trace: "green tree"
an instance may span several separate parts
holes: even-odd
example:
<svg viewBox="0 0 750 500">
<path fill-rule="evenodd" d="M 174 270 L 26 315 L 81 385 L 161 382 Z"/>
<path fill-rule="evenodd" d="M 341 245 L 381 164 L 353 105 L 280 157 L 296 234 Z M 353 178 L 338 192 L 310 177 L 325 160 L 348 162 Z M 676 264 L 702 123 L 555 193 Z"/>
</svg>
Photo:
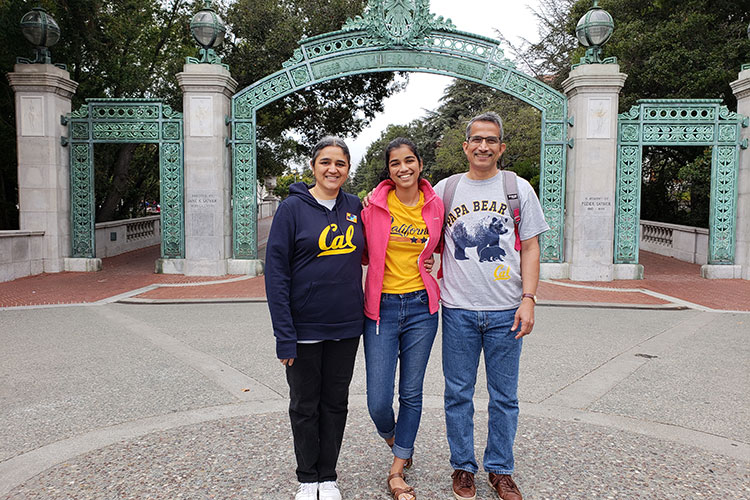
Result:
<svg viewBox="0 0 750 500">
<path fill-rule="evenodd" d="M 626 111 L 640 98 L 721 98 L 730 109 L 736 109 L 736 101 L 729 84 L 736 79 L 741 65 L 750 61 L 750 42 L 747 37 L 747 27 L 750 22 L 750 0 L 686 0 L 679 2 L 644 0 L 601 0 L 600 6 L 610 12 L 615 22 L 615 30 L 611 39 L 604 47 L 605 56 L 616 56 L 622 71 L 628 75 L 620 100 L 620 111 Z M 587 0 L 578 0 L 571 11 L 567 28 L 573 32 L 577 21 L 592 4 Z M 573 56 L 583 55 L 583 49 L 578 47 Z"/>
<path fill-rule="evenodd" d="M 25 42 L 19 47 L 20 32 L 19 21 L 24 13 L 41 3 L 58 22 L 62 33 L 60 42 L 51 49 L 54 62 L 66 64 L 73 80 L 79 84 L 73 103 L 74 110 L 90 97 L 158 97 L 179 110 L 181 99 L 173 75 L 180 70 L 185 56 L 196 52 L 187 27 L 196 2 L 181 0 L 65 0 L 56 2 L 40 1 L 0 2 L 0 22 L 5 28 L 0 35 L 5 46 L 12 49 L 5 52 L 0 63 L 4 72 L 12 71 L 15 56 L 32 54 L 30 46 Z M 131 191 L 134 186 L 143 185 L 145 178 L 131 179 L 131 168 L 138 146 L 129 144 L 113 148 L 96 147 L 97 221 L 111 220 L 123 212 L 123 200 L 140 198 Z M 0 84 L 0 106 L 3 122 L 0 134 L 6 157 L 0 170 L 0 187 L 6 187 L 0 198 L 0 227 L 16 227 L 16 192 L 9 193 L 8 185 L 17 186 L 13 94 L 4 78 Z"/>
<path fill-rule="evenodd" d="M 281 174 L 292 162 L 303 163 L 316 142 L 325 135 L 356 136 L 383 108 L 383 100 L 401 87 L 394 82 L 392 72 L 350 76 L 319 84 L 268 104 L 258 111 L 258 178 Z M 340 29 L 347 18 L 360 14 L 366 4 L 365 0 L 239 0 L 229 6 L 226 17 L 234 38 L 228 45 L 225 61 L 232 68 L 233 76 L 243 88 L 280 69 L 282 63 L 292 56 L 300 39 Z"/>
<path fill-rule="evenodd" d="M 444 127 L 441 132 L 442 137 L 436 150 L 435 163 L 429 166 L 428 178 L 435 183 L 451 174 L 468 171 L 468 162 L 463 152 L 462 145 L 466 138 L 465 131 L 467 123 L 472 117 L 484 112 L 493 111 L 499 114 L 503 120 L 504 138 L 507 148 L 501 159 L 501 167 L 514 171 L 528 180 L 537 188 L 539 180 L 539 161 L 541 138 L 541 115 L 535 108 L 506 94 L 476 83 L 457 80 L 448 87 L 442 99 L 442 105 L 426 122 L 434 121 L 435 127 Z"/>
<path fill-rule="evenodd" d="M 304 182 L 309 185 L 313 183 L 314 179 L 310 168 L 303 169 L 301 173 L 296 169 L 290 168 L 282 175 L 277 177 L 275 188 L 273 190 L 273 194 L 283 199 L 289 196 L 289 189 L 292 184 L 298 182 Z"/>
<path fill-rule="evenodd" d="M 13 0 L 0 0 L 0 39 L 6 49 L 0 56 L 3 72 L 12 71 L 16 56 L 30 56 L 31 49 L 20 36 L 19 21 L 23 14 L 39 3 L 59 22 L 62 33 L 61 41 L 52 49 L 53 61 L 67 64 L 72 77 L 79 85 L 73 104 L 75 110 L 88 97 L 159 97 L 176 110 L 180 110 L 182 99 L 174 75 L 181 71 L 186 56 L 197 56 L 198 50 L 189 33 L 189 19 L 203 5 L 201 0 Z M 382 108 L 382 99 L 398 89 L 390 73 L 345 78 L 322 84 L 272 103 L 260 110 L 258 115 L 259 133 L 258 156 L 259 178 L 279 174 L 290 165 L 303 159 L 317 140 L 325 134 L 356 135 Z M 281 63 L 291 57 L 301 38 L 339 29 L 346 18 L 362 12 L 365 0 L 224 0 L 217 7 L 229 26 L 230 35 L 221 52 L 242 88 L 280 69 Z M 155 172 L 156 160 L 150 170 L 133 164 L 150 158 L 148 154 L 140 154 L 138 145 L 123 145 L 116 148 L 97 147 L 96 163 L 98 220 L 109 220 L 129 211 L 123 205 L 124 200 L 140 200 L 131 190 L 149 183 Z M 0 228 L 18 228 L 17 211 L 14 95 L 5 79 L 0 79 L 0 140 L 3 146 L 0 160 Z M 147 177 L 130 179 L 135 175 Z"/>
<path fill-rule="evenodd" d="M 735 79 L 742 64 L 750 61 L 750 45 L 746 33 L 750 17 L 750 0 L 687 0 L 680 2 L 657 0 L 601 0 L 599 5 L 613 16 L 615 28 L 612 38 L 604 47 L 604 55 L 617 57 L 620 68 L 628 77 L 620 97 L 620 111 L 625 112 L 641 98 L 721 98 L 730 109 L 736 109 L 736 100 L 728 84 Z M 641 216 L 661 221 L 706 226 L 708 219 L 709 165 L 706 161 L 704 148 L 653 148 L 645 150 Z M 570 65 L 578 62 L 586 50 L 577 44 L 574 37 L 576 23 L 592 5 L 591 0 L 541 0 L 540 7 L 535 13 L 539 22 L 540 44 L 523 43 L 513 52 L 520 66 L 558 89 L 570 70 Z"/>
<path fill-rule="evenodd" d="M 524 38 L 516 45 L 506 38 L 501 31 L 497 32 L 499 39 L 510 48 L 510 53 L 520 69 L 558 90 L 562 90 L 562 83 L 567 77 L 570 69 L 572 53 L 577 49 L 578 43 L 573 30 L 569 27 L 571 15 L 571 10 L 577 0 L 539 0 L 538 7 L 531 10 L 537 22 L 538 41 L 532 42 Z"/>
<path fill-rule="evenodd" d="M 736 101 L 729 84 L 735 79 L 742 64 L 750 61 L 750 42 L 747 38 L 747 27 L 750 22 L 750 0 L 687 0 L 680 2 L 633 0 L 602 0 L 601 6 L 609 11 L 617 24 L 612 39 L 605 45 L 605 54 L 617 56 L 622 71 L 628 75 L 620 100 L 620 111 L 626 111 L 640 98 L 719 98 L 731 109 L 736 109 Z M 707 227 L 709 218 L 710 153 L 707 161 L 705 147 L 654 148 L 647 149 L 644 158 L 644 175 L 641 206 L 642 218 Z M 580 0 L 572 11 L 568 27 L 589 7 Z"/>
</svg>

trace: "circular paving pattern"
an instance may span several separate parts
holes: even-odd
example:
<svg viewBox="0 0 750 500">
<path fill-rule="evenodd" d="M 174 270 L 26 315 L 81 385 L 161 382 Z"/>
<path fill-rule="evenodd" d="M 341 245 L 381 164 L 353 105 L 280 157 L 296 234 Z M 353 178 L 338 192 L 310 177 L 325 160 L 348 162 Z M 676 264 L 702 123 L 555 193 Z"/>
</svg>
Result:
<svg viewBox="0 0 750 500">
<path fill-rule="evenodd" d="M 6 498 L 16 500 L 51 499 L 293 499 L 296 486 L 291 435 L 287 413 L 276 412 L 201 423 L 151 434 L 78 456 L 47 470 L 14 489 Z M 750 499 L 750 469 L 749 464 L 688 446 L 599 426 L 521 415 L 516 443 L 516 479 L 526 499 L 676 499 L 701 498 Z M 384 483 L 391 456 L 363 408 L 352 409 L 339 462 L 339 483 L 345 499 L 389 499 Z M 451 499 L 449 455 L 441 409 L 427 409 L 424 413 L 412 468 L 406 476 L 421 500 Z M 487 423 L 487 411 L 476 411 L 477 456 L 481 460 Z M 482 472 L 477 475 L 478 499 L 495 499 Z"/>
</svg>

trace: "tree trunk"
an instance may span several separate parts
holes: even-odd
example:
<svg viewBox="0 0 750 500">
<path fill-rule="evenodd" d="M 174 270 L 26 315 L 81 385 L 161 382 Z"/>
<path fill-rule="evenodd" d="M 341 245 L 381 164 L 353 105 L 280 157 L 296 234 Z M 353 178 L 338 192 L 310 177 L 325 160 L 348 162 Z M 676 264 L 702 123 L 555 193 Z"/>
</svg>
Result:
<svg viewBox="0 0 750 500">
<path fill-rule="evenodd" d="M 96 219 L 97 222 L 105 222 L 113 220 L 116 211 L 127 189 L 129 168 L 138 144 L 125 144 L 119 150 L 115 164 L 112 182 L 101 208 L 98 213 Z"/>
</svg>

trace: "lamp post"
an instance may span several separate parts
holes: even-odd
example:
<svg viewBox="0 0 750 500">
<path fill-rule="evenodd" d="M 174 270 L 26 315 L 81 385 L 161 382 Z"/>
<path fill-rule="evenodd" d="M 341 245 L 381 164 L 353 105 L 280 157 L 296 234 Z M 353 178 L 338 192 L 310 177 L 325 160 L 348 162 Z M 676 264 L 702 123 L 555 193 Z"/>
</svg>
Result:
<svg viewBox="0 0 750 500">
<path fill-rule="evenodd" d="M 35 47 L 36 54 L 34 60 L 18 57 L 17 64 L 52 64 L 49 48 L 54 45 L 59 41 L 61 32 L 57 22 L 41 7 L 35 7 L 23 16 L 20 22 L 21 31 L 26 39 Z M 59 64 L 55 65 L 61 68 L 67 69 L 65 65 Z"/>
<path fill-rule="evenodd" d="M 189 57 L 185 60 L 189 64 L 216 64 L 221 65 L 228 69 L 228 65 L 222 64 L 220 57 L 216 54 L 215 49 L 222 45 L 226 31 L 226 27 L 221 19 L 212 7 L 213 0 L 205 0 L 204 7 L 194 15 L 190 23 L 190 27 L 191 33 L 195 41 L 202 47 L 200 51 L 201 57 L 200 59 Z"/>
<path fill-rule="evenodd" d="M 617 60 L 613 57 L 602 59 L 602 47 L 610 38 L 614 30 L 614 23 L 611 15 L 598 5 L 598 0 L 594 0 L 594 5 L 578 22 L 576 28 L 576 36 L 580 44 L 587 48 L 585 56 L 580 59 L 580 63 L 573 66 L 574 67 L 583 64 L 616 64 Z"/>
</svg>

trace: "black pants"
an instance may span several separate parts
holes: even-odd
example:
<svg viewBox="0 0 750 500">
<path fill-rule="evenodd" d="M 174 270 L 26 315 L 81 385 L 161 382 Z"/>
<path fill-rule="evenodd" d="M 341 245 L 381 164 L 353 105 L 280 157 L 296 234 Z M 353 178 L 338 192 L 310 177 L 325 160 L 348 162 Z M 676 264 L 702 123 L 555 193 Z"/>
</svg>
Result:
<svg viewBox="0 0 750 500">
<path fill-rule="evenodd" d="M 297 464 L 297 480 L 303 483 L 333 481 L 337 479 L 336 467 L 347 417 L 349 386 L 353 372 L 355 359 L 359 343 L 359 337 L 337 341 L 325 341 L 313 344 L 297 344 L 297 357 L 291 367 L 287 367 L 286 374 L 290 390 L 290 405 L 289 410 Z"/>
</svg>

